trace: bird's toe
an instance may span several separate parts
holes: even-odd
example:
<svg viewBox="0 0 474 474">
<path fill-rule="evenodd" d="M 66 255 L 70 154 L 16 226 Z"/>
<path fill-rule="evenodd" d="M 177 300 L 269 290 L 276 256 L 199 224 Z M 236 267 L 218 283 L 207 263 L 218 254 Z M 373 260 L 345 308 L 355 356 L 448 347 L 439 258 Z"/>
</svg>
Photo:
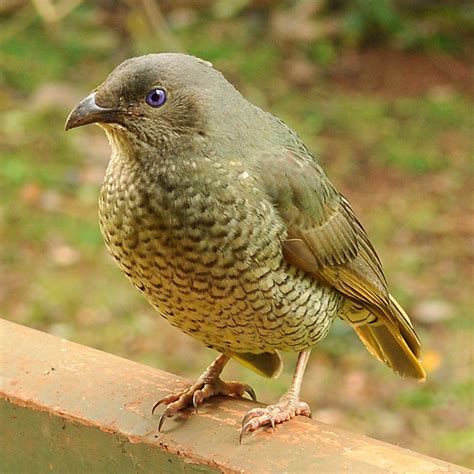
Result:
<svg viewBox="0 0 474 474">
<path fill-rule="evenodd" d="M 274 429 L 276 425 L 289 420 L 298 415 L 311 417 L 311 412 L 307 403 L 292 399 L 287 399 L 283 397 L 278 403 L 261 408 L 261 407 L 252 409 L 246 414 L 242 421 L 242 425 L 240 433 L 240 442 L 246 433 L 254 432 L 260 428 L 267 426 L 270 426 Z"/>
<path fill-rule="evenodd" d="M 172 417 L 189 406 L 193 406 L 197 414 L 199 406 L 207 399 L 217 396 L 229 396 L 227 395 L 242 397 L 246 392 L 256 402 L 256 395 L 253 389 L 249 385 L 238 382 L 224 382 L 219 378 L 213 379 L 201 380 L 184 390 L 174 394 L 170 394 L 158 400 L 152 407 L 152 413 L 155 413 L 157 407 L 161 405 L 168 405 L 160 416 L 158 424 L 158 431 L 160 431 L 165 419 Z"/>
</svg>

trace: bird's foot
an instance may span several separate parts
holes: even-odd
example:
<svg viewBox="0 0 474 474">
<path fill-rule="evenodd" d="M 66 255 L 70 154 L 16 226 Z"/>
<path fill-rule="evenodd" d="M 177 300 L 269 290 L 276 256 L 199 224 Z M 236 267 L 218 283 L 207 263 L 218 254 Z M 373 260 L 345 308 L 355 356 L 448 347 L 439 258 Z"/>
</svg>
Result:
<svg viewBox="0 0 474 474">
<path fill-rule="evenodd" d="M 219 377 L 209 378 L 203 376 L 194 384 L 187 389 L 177 393 L 168 395 L 159 400 L 153 405 L 152 412 L 153 414 L 159 405 L 166 404 L 166 408 L 160 416 L 158 424 L 158 430 L 160 432 L 165 419 L 173 416 L 182 410 L 192 405 L 197 413 L 199 405 L 206 399 L 216 396 L 226 396 L 231 395 L 241 397 L 246 393 L 255 401 L 257 401 L 255 392 L 249 385 L 237 382 L 224 382 Z"/>
<path fill-rule="evenodd" d="M 276 424 L 282 423 L 289 420 L 298 415 L 311 417 L 311 411 L 307 403 L 301 401 L 293 395 L 287 394 L 280 398 L 280 400 L 275 404 L 260 408 L 254 408 L 247 412 L 242 421 L 242 426 L 239 441 L 241 442 L 243 436 L 247 433 L 255 431 L 260 428 L 266 426 L 270 426 L 274 429 Z"/>
</svg>

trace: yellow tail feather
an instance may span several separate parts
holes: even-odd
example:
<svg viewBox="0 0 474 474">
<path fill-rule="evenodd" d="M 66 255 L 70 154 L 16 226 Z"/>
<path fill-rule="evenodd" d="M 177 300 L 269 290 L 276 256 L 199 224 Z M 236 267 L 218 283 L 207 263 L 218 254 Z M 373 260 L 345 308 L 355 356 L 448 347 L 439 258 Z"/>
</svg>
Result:
<svg viewBox="0 0 474 474">
<path fill-rule="evenodd" d="M 419 360 L 421 344 L 407 315 L 394 298 L 390 296 L 391 305 L 390 310 L 390 318 L 383 315 L 376 315 L 374 311 L 351 302 L 346 305 L 343 318 L 351 324 L 365 346 L 372 355 L 402 376 L 412 377 L 422 381 L 426 379 L 426 374 Z"/>
</svg>

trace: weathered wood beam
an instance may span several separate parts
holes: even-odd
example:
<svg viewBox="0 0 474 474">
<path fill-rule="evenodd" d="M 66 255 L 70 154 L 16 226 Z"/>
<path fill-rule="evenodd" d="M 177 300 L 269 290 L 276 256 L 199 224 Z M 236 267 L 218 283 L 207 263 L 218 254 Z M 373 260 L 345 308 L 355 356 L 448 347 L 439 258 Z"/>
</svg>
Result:
<svg viewBox="0 0 474 474">
<path fill-rule="evenodd" d="M 191 410 L 177 420 L 167 420 L 163 433 L 156 433 L 157 417 L 151 415 L 150 409 L 157 398 L 185 385 L 186 381 L 174 375 L 0 319 L 0 473 L 55 472 L 68 473 L 145 473 L 192 472 L 265 473 L 297 472 L 340 473 L 471 472 L 466 469 L 410 451 L 301 417 L 278 427 L 274 433 L 264 431 L 245 437 L 242 446 L 237 442 L 241 419 L 248 409 L 255 405 L 250 401 L 226 398 L 218 398 L 201 406 L 198 416 Z"/>
</svg>

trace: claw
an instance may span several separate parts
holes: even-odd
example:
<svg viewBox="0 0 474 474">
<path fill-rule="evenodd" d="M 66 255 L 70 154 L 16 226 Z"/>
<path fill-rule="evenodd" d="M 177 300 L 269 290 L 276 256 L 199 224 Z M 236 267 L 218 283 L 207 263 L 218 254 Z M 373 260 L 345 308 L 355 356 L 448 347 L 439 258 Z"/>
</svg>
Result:
<svg viewBox="0 0 474 474">
<path fill-rule="evenodd" d="M 255 424 L 254 421 L 254 417 L 252 416 L 250 420 L 243 424 L 239 435 L 239 444 L 241 444 L 242 439 L 245 434 L 251 432 L 255 431 L 259 428 L 263 427 L 269 423 L 272 427 L 273 430 L 275 430 L 275 422 L 273 418 L 269 416 L 268 415 L 264 421 L 260 421 Z"/>
<path fill-rule="evenodd" d="M 239 438 L 240 445 L 244 434 L 255 431 L 259 428 L 269 424 L 275 432 L 276 420 L 269 414 L 268 414 L 264 408 L 256 408 L 249 411 L 244 417 L 242 421 L 240 433 Z M 257 418 L 259 419 L 255 424 L 255 421 Z"/>
<path fill-rule="evenodd" d="M 257 402 L 257 397 L 255 392 L 251 386 L 247 385 L 245 388 L 245 392 L 249 395 L 254 402 Z"/>
<path fill-rule="evenodd" d="M 273 432 L 275 431 L 275 427 L 276 425 L 275 420 L 270 414 L 269 419 Z"/>
<path fill-rule="evenodd" d="M 197 395 L 200 392 L 195 392 L 193 395 L 192 401 L 194 409 L 196 414 L 198 414 L 198 407 L 199 403 Z"/>
<path fill-rule="evenodd" d="M 252 415 L 249 410 L 249 413 L 248 411 L 242 420 L 241 425 L 242 429 L 246 423 L 252 416 Z"/>
<path fill-rule="evenodd" d="M 240 431 L 239 438 L 239 444 L 242 444 L 242 439 L 245 434 L 249 431 L 250 422 L 244 425 L 243 425 Z"/>
<path fill-rule="evenodd" d="M 157 400 L 154 404 L 151 411 L 152 415 L 154 415 L 156 408 L 164 402 L 164 398 Z"/>
<path fill-rule="evenodd" d="M 165 420 L 166 416 L 166 412 L 163 412 L 160 416 L 158 423 L 158 432 L 161 432 L 161 429 Z"/>
<path fill-rule="evenodd" d="M 242 427 L 252 418 L 263 415 L 265 413 L 265 409 L 261 408 L 255 408 L 247 412 L 242 421 L 241 424 Z"/>
</svg>

